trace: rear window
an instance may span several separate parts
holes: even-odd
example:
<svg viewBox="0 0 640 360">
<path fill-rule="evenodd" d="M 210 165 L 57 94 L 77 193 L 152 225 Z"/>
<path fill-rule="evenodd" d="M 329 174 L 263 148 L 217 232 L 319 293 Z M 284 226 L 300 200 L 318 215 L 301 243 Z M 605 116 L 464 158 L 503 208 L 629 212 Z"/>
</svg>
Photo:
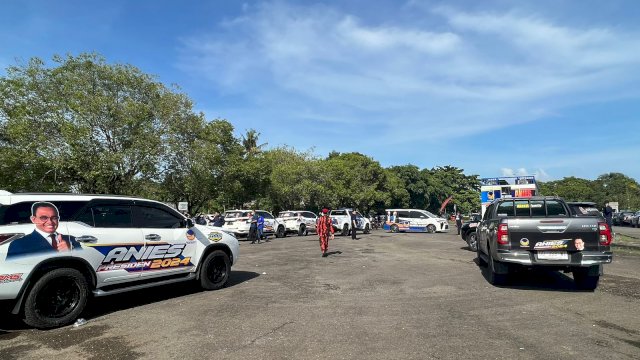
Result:
<svg viewBox="0 0 640 360">
<path fill-rule="evenodd" d="M 597 217 L 601 216 L 600 211 L 596 208 L 590 205 L 586 205 L 570 204 L 569 206 L 573 215 L 581 217 Z"/>
<path fill-rule="evenodd" d="M 30 217 L 31 215 L 31 207 L 35 201 L 30 201 L 7 205 L 0 206 L 0 225 L 31 223 Z M 77 212 L 80 209 L 88 202 L 86 201 L 50 201 L 58 208 L 60 219 L 60 221 L 69 221 Z"/>
<path fill-rule="evenodd" d="M 506 202 L 501 202 L 498 206 L 497 211 L 497 215 L 498 217 L 502 216 L 513 217 L 514 215 L 514 205 L 513 201 L 504 201 Z"/>
<path fill-rule="evenodd" d="M 562 203 L 556 200 L 547 200 L 546 203 L 547 212 L 547 216 L 567 216 L 566 211 Z"/>
<path fill-rule="evenodd" d="M 335 215 L 339 216 L 343 215 L 347 215 L 347 214 L 345 210 L 335 210 L 331 212 L 331 215 Z"/>
</svg>

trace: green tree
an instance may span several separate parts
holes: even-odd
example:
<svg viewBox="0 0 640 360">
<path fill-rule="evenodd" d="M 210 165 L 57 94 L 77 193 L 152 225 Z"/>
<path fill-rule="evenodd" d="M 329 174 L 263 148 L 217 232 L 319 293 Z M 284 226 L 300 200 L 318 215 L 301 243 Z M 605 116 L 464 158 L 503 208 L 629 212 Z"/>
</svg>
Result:
<svg viewBox="0 0 640 360">
<path fill-rule="evenodd" d="M 184 95 L 166 87 L 149 75 L 130 65 L 109 64 L 101 56 L 94 54 L 82 54 L 78 56 L 53 57 L 54 67 L 47 67 L 41 59 L 34 58 L 24 65 L 11 66 L 7 70 L 7 76 L 0 78 L 0 169 L 14 176 L 3 178 L 1 186 L 10 190 L 67 191 L 120 194 L 134 194 L 151 189 L 148 182 L 160 179 L 159 167 L 166 152 L 166 140 L 174 135 L 169 132 L 174 124 L 191 123 L 194 117 L 190 100 Z"/>
</svg>

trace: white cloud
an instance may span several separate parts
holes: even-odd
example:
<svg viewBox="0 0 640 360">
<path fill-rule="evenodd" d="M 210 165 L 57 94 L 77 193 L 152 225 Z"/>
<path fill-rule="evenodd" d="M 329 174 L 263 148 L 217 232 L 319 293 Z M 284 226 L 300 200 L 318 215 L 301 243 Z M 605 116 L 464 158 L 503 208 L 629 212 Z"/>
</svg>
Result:
<svg viewBox="0 0 640 360">
<path fill-rule="evenodd" d="M 242 17 L 227 20 L 209 33 L 185 39 L 180 68 L 212 83 L 221 92 L 247 96 L 259 117 L 265 108 L 282 114 L 279 119 L 291 126 L 298 122 L 314 122 L 318 119 L 336 119 L 347 127 L 370 126 L 369 140 L 374 142 L 401 143 L 466 136 L 537 119 L 546 114 L 556 114 L 566 105 L 589 101 L 596 94 L 606 94 L 609 98 L 623 97 L 636 88 L 630 85 L 639 80 L 640 36 L 613 28 L 575 28 L 559 25 L 535 15 L 517 13 L 466 12 L 451 8 L 435 8 L 431 14 L 448 26 L 436 22 L 408 23 L 402 22 L 377 24 L 323 5 L 299 7 L 279 2 L 245 7 Z"/>
</svg>

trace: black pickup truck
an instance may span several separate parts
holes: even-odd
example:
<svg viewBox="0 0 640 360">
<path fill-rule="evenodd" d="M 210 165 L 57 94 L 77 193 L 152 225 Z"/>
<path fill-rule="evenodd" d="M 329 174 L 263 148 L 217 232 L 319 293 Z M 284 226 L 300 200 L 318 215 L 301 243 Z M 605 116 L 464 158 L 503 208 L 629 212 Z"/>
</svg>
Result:
<svg viewBox="0 0 640 360">
<path fill-rule="evenodd" d="M 611 229 L 599 217 L 585 217 L 574 214 L 563 199 L 556 197 L 533 197 L 531 198 L 503 198 L 495 200 L 486 210 L 478 227 L 478 265 L 489 265 L 489 281 L 495 285 L 505 283 L 510 273 L 520 269 L 541 267 L 573 273 L 573 277 L 577 287 L 581 289 L 592 290 L 596 288 L 602 271 L 602 265 L 611 263 L 613 256 L 610 247 L 612 239 Z"/>
</svg>

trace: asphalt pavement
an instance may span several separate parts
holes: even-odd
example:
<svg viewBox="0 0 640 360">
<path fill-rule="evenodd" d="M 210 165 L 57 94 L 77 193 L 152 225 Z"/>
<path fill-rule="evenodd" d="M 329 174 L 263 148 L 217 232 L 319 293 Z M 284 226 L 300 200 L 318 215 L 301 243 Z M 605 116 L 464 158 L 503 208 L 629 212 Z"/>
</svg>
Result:
<svg viewBox="0 0 640 360">
<path fill-rule="evenodd" d="M 570 274 L 551 272 L 524 273 L 514 278 L 509 286 L 496 287 L 486 282 L 487 271 L 476 265 L 475 256 L 455 232 L 447 234 L 394 234 L 376 231 L 357 240 L 339 236 L 330 243 L 330 256 L 322 258 L 316 236 L 293 236 L 253 245 L 242 241 L 239 263 L 233 267 L 228 287 L 217 291 L 202 291 L 188 283 L 95 299 L 84 316 L 88 320 L 85 325 L 45 331 L 26 328 L 14 319 L 3 317 L 0 323 L 0 359 L 179 359 L 505 359 L 640 359 L 640 256 L 616 255 L 613 264 L 606 266 L 600 285 L 595 292 L 576 291 Z"/>
</svg>

